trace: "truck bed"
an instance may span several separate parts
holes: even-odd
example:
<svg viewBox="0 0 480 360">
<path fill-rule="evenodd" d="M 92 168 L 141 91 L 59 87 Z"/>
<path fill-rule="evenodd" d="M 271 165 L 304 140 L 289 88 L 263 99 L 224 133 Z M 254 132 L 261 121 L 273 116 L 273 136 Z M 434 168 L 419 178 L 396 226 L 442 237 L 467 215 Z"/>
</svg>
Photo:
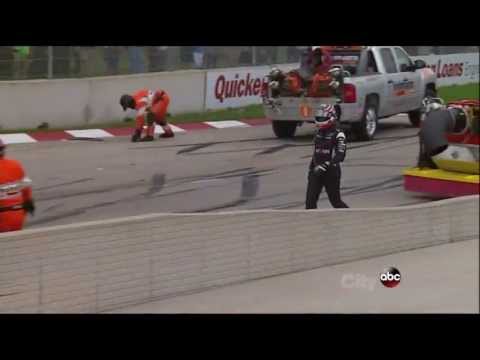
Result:
<svg viewBox="0 0 480 360">
<path fill-rule="evenodd" d="M 285 120 L 308 121 L 314 121 L 315 110 L 318 109 L 321 104 L 337 104 L 335 97 L 328 98 L 298 97 L 279 97 L 274 100 L 276 105 L 274 106 L 264 104 L 265 116 L 273 120 Z M 308 114 L 300 111 L 302 105 L 309 109 Z"/>
</svg>

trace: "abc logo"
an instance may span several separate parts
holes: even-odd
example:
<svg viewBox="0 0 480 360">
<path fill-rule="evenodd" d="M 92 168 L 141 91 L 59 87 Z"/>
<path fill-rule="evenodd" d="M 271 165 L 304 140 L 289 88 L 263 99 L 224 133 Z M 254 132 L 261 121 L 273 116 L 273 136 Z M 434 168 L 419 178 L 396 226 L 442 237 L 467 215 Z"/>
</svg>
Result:
<svg viewBox="0 0 480 360">
<path fill-rule="evenodd" d="M 401 279 L 401 275 L 398 269 L 394 268 L 395 267 L 390 267 L 380 274 L 380 280 L 382 284 L 386 287 L 391 288 L 395 287 L 400 284 Z"/>
</svg>

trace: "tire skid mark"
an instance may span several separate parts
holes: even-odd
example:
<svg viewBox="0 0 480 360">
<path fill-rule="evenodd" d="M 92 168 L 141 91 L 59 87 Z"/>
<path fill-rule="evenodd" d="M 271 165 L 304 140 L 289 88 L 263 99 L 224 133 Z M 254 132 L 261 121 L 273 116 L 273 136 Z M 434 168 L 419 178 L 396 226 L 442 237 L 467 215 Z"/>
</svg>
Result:
<svg viewBox="0 0 480 360">
<path fill-rule="evenodd" d="M 35 189 L 36 192 L 40 192 L 46 190 L 59 187 L 73 185 L 90 181 L 95 180 L 94 178 L 85 178 L 81 179 L 68 182 L 58 184 L 52 185 L 36 188 Z"/>
<path fill-rule="evenodd" d="M 210 142 L 209 143 L 199 144 L 194 145 L 178 151 L 177 154 L 178 155 L 190 153 L 195 151 L 201 149 L 214 145 L 214 143 Z"/>
</svg>

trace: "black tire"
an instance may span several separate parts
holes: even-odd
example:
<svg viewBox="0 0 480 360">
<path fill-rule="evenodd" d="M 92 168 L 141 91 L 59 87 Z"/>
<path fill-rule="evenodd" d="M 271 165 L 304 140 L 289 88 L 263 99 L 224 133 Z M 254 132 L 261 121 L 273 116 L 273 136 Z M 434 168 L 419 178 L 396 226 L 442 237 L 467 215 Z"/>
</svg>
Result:
<svg viewBox="0 0 480 360">
<path fill-rule="evenodd" d="M 293 138 L 295 134 L 298 123 L 297 121 L 272 121 L 272 126 L 274 134 L 279 138 Z"/>
<path fill-rule="evenodd" d="M 423 120 L 424 114 L 424 110 L 425 109 L 421 108 L 415 110 L 408 113 L 410 123 L 415 127 L 419 127 Z M 437 91 L 431 88 L 427 88 L 425 92 L 425 94 L 424 98 L 431 97 L 437 97 Z"/>
<path fill-rule="evenodd" d="M 375 98 L 368 98 L 366 102 L 364 113 L 362 119 L 359 123 L 353 124 L 352 129 L 357 138 L 361 140 L 368 141 L 373 140 L 377 130 L 378 126 L 378 100 Z"/>
</svg>

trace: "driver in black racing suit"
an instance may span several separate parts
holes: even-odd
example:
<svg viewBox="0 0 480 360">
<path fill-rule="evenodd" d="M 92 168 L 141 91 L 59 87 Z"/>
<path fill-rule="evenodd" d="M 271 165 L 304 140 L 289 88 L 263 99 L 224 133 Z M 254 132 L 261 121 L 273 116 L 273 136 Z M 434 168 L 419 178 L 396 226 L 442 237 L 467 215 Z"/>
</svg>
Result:
<svg viewBox="0 0 480 360">
<path fill-rule="evenodd" d="M 323 113 L 316 116 L 315 121 L 318 130 L 315 136 L 314 145 L 314 153 L 309 167 L 307 193 L 306 196 L 306 209 L 316 209 L 318 200 L 323 187 L 325 186 L 330 203 L 335 208 L 349 208 L 341 199 L 340 192 L 341 169 L 339 164 L 344 160 L 346 153 L 346 145 L 344 133 L 336 128 L 337 118 L 337 111 L 333 105 L 325 105 L 323 109 Z"/>
</svg>

